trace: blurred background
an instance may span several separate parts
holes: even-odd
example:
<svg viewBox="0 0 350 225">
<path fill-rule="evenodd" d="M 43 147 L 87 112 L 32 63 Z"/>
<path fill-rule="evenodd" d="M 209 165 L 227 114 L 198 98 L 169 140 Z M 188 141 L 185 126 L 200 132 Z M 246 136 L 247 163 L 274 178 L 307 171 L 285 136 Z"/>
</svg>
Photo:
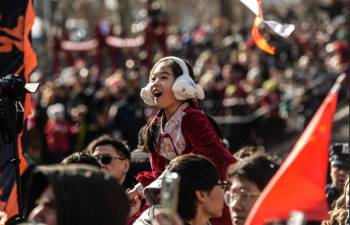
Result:
<svg viewBox="0 0 350 225">
<path fill-rule="evenodd" d="M 348 0 L 263 0 L 263 18 L 296 25 L 296 29 L 290 37 L 285 39 L 277 36 L 265 27 L 260 27 L 261 32 L 272 46 L 276 47 L 276 54 L 272 56 L 258 49 L 251 38 L 250 32 L 254 19 L 253 13 L 237 0 L 158 0 L 46 0 L 34 2 L 37 17 L 32 30 L 32 42 L 39 60 L 38 68 L 31 76 L 31 82 L 41 82 L 38 92 L 32 95 L 32 114 L 29 118 L 27 126 L 28 153 L 37 163 L 54 163 L 73 152 L 83 150 L 91 140 L 105 133 L 125 139 L 133 150 L 142 142 L 138 136 L 139 129 L 146 124 L 148 118 L 155 113 L 153 109 L 145 106 L 139 96 L 139 91 L 147 83 L 149 71 L 156 60 L 165 55 L 173 55 L 185 58 L 193 65 L 196 78 L 205 91 L 206 97 L 200 104 L 201 109 L 213 116 L 220 126 L 232 154 L 244 145 L 261 145 L 269 152 L 276 152 L 282 155 L 289 151 L 310 120 L 337 77 L 342 73 L 349 73 L 349 11 Z M 341 90 L 334 120 L 332 141 L 349 141 L 349 87 Z"/>
</svg>

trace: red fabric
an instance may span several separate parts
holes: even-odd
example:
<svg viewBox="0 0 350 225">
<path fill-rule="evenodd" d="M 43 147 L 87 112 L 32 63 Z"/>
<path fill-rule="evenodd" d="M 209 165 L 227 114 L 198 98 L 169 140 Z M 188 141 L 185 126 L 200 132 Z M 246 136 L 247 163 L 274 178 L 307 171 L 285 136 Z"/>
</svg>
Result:
<svg viewBox="0 0 350 225">
<path fill-rule="evenodd" d="M 337 100 L 337 93 L 331 91 L 322 104 L 296 144 L 284 163 L 265 189 L 254 206 L 245 224 L 246 225 L 261 225 L 266 223 L 269 219 L 274 218 L 288 219 L 289 213 L 293 210 L 301 211 L 306 214 L 308 220 L 320 221 L 328 217 L 328 208 L 325 193 L 328 159 L 328 150 L 331 132 L 331 126 Z"/>
<path fill-rule="evenodd" d="M 220 173 L 221 179 L 225 179 L 226 177 L 227 168 L 237 160 L 231 155 L 228 149 L 226 149 L 207 117 L 202 111 L 189 107 L 184 111 L 187 113 L 184 117 L 182 123 L 182 127 L 183 135 L 185 139 L 187 144 L 185 149 L 184 154 L 189 153 L 197 154 L 202 155 L 210 159 L 217 167 Z"/>
<path fill-rule="evenodd" d="M 52 153 L 66 153 L 70 150 L 71 146 L 70 144 L 69 137 L 74 133 L 73 128 L 70 124 L 69 122 L 62 120 L 49 120 L 46 125 L 45 128 L 46 139 L 47 143 L 48 151 Z"/>
</svg>

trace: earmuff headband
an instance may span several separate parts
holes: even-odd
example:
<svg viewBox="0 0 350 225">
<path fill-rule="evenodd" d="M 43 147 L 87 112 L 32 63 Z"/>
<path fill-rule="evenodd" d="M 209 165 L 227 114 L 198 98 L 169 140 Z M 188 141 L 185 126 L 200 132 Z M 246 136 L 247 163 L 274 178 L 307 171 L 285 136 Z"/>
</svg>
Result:
<svg viewBox="0 0 350 225">
<path fill-rule="evenodd" d="M 189 73 L 188 67 L 187 66 L 185 62 L 181 59 L 177 57 L 173 56 L 167 56 L 169 57 L 164 57 L 162 60 L 162 61 L 167 60 L 172 60 L 176 62 L 180 67 L 182 71 L 182 75 L 188 76 L 191 80 L 193 80 Z"/>
</svg>

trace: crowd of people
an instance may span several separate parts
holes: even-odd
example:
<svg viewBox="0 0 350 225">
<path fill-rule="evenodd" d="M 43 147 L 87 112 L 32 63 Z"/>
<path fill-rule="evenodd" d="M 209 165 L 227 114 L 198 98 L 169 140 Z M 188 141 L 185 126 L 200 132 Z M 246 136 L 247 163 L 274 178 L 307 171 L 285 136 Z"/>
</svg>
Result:
<svg viewBox="0 0 350 225">
<path fill-rule="evenodd" d="M 24 224 L 68 225 L 73 224 L 110 224 L 123 225 L 132 224 L 136 225 L 197 224 L 201 225 L 212 224 L 221 224 L 244 225 L 247 218 L 254 204 L 270 180 L 279 168 L 279 164 L 261 149 L 251 147 L 242 149 L 246 154 L 236 154 L 237 161 L 228 168 L 224 179 L 222 179 L 218 167 L 209 159 L 199 154 L 183 154 L 172 159 L 161 175 L 148 185 L 143 188 L 137 188 L 140 195 L 133 197 L 131 189 L 126 189 L 125 181 L 120 179 L 120 174 L 124 172 L 124 167 L 118 165 L 125 159 L 113 155 L 122 155 L 123 145 L 119 145 L 120 151 L 113 146 L 121 140 L 115 140 L 99 146 L 110 150 L 99 156 L 86 152 L 75 153 L 64 159 L 61 165 L 49 165 L 37 167 L 33 172 L 27 185 L 25 197 L 25 217 L 29 222 Z M 326 194 L 330 204 L 330 219 L 322 221 L 322 225 L 343 225 L 348 224 L 349 206 L 349 183 L 350 161 L 348 144 L 335 143 L 330 147 L 331 154 L 330 158 L 331 170 L 341 170 L 345 173 L 331 172 L 331 182 Z M 177 188 L 166 186 L 165 180 L 175 173 L 179 178 L 176 183 L 169 183 L 176 186 Z M 176 197 L 176 201 L 167 204 L 163 201 L 170 192 L 170 199 Z M 321 224 L 321 221 L 303 221 L 295 224 Z M 285 221 L 278 221 L 272 217 L 273 221 L 266 224 L 286 224 Z M 328 190 L 333 187 L 338 193 L 337 197 Z M 229 210 L 229 214 L 224 215 L 226 206 Z M 110 157 L 108 164 L 106 157 Z"/>
<path fill-rule="evenodd" d="M 84 149 L 91 140 L 105 133 L 126 140 L 132 149 L 137 149 L 137 133 L 155 111 L 151 108 L 145 106 L 139 97 L 140 90 L 147 82 L 150 69 L 150 58 L 157 60 L 162 55 L 167 54 L 181 56 L 193 65 L 194 77 L 205 93 L 205 98 L 199 102 L 200 108 L 215 119 L 219 124 L 232 154 L 246 144 L 270 146 L 283 140 L 288 134 L 302 131 L 310 119 L 337 76 L 346 71 L 348 66 L 346 16 L 348 12 L 346 7 L 335 7 L 343 1 L 334 1 L 329 8 L 323 8 L 315 13 L 299 18 L 292 8 L 288 12 L 288 22 L 296 24 L 297 28 L 289 39 L 276 38 L 272 33 L 265 31 L 263 35 L 269 35 L 271 44 L 276 47 L 276 54 L 271 56 L 256 48 L 250 36 L 248 24 L 238 26 L 231 24 L 222 17 L 215 17 L 210 24 L 200 24 L 188 32 L 169 28 L 167 35 L 167 49 L 156 47 L 160 45 L 158 38 L 153 37 L 149 32 L 162 33 L 167 28 L 159 10 L 152 10 L 144 44 L 132 48 L 122 47 L 113 50 L 105 43 L 100 45 L 96 58 L 91 56 L 94 51 L 86 52 L 68 52 L 57 56 L 61 66 L 53 71 L 50 67 L 32 74 L 31 79 L 42 83 L 37 94 L 33 95 L 32 103 L 33 113 L 27 124 L 28 136 L 28 151 L 35 160 L 41 163 L 58 162 L 67 154 Z M 99 31 L 107 26 L 101 23 Z M 36 136 L 45 137 L 41 139 L 31 138 Z M 99 33 L 98 40 L 105 36 Z M 67 62 L 67 54 L 71 60 Z M 54 53 L 60 51 L 52 49 Z"/>
<path fill-rule="evenodd" d="M 159 9 L 147 8 L 149 15 L 143 45 L 132 48 L 119 48 L 116 55 L 100 53 L 101 60 L 93 61 L 88 52 L 77 56 L 70 65 L 54 69 L 55 73 L 47 76 L 48 71 L 38 71 L 32 74 L 31 80 L 42 83 L 38 92 L 32 95 L 32 112 L 25 127 L 27 144 L 25 154 L 34 165 L 46 164 L 35 168 L 24 191 L 25 209 L 25 218 L 29 224 L 64 225 L 114 224 L 119 225 L 142 224 L 243 225 L 255 202 L 279 167 L 282 159 L 269 153 L 269 146 L 282 141 L 286 134 L 304 129 L 338 75 L 347 72 L 349 63 L 347 39 L 348 35 L 346 19 L 348 15 L 343 1 L 332 1 L 331 5 L 299 20 L 296 12 L 289 10 L 283 17 L 301 25 L 289 39 L 275 38 L 272 33 L 266 33 L 272 45 L 276 46 L 276 55 L 271 56 L 256 48 L 245 26 L 237 28 L 221 17 L 214 18 L 211 24 L 201 24 L 189 31 L 170 30 L 165 33 L 167 26 L 164 16 Z M 348 143 L 337 143 L 330 146 L 330 181 L 325 191 L 330 209 L 330 220 L 322 221 L 324 225 L 344 225 L 348 217 L 350 157 Z M 172 173 L 179 175 L 177 204 L 170 220 L 162 201 L 166 176 Z M 340 101 L 349 93 L 341 92 Z M 58 56 L 65 61 L 67 54 Z M 102 50 L 109 51 L 109 47 L 105 45 Z M 104 66 L 95 64 L 102 61 Z"/>
<path fill-rule="evenodd" d="M 265 154 L 263 148 L 248 146 L 233 155 L 226 146 L 215 121 L 209 115 L 198 109 L 197 101 L 204 98 L 204 92 L 201 86 L 195 83 L 192 66 L 180 58 L 172 56 L 161 58 L 151 69 L 148 84 L 141 90 L 140 95 L 145 104 L 155 107 L 158 111 L 139 134 L 143 144 L 142 149 L 148 154 L 143 157 L 143 163 L 149 163 L 149 169 L 132 175 L 130 168 L 139 162 L 131 162 L 130 147 L 122 140 L 105 134 L 95 139 L 82 151 L 74 153 L 64 158 L 59 166 L 42 166 L 35 169 L 27 186 L 27 191 L 24 196 L 26 204 L 25 216 L 29 222 L 51 225 L 82 224 L 176 224 L 186 224 L 203 225 L 207 224 L 234 225 L 243 225 L 256 201 L 279 167 L 277 160 Z M 349 180 L 350 162 L 349 147 L 347 143 L 332 145 L 330 153 L 331 177 L 332 181 L 327 188 L 327 197 L 331 208 L 336 205 L 329 221 L 323 221 L 323 224 L 345 224 L 349 198 L 346 194 Z M 176 183 L 165 183 L 171 173 L 179 177 Z M 166 198 L 172 202 L 164 203 Z M 311 225 L 317 221 L 309 221 Z M 89 164 L 89 166 L 76 164 Z"/>
</svg>

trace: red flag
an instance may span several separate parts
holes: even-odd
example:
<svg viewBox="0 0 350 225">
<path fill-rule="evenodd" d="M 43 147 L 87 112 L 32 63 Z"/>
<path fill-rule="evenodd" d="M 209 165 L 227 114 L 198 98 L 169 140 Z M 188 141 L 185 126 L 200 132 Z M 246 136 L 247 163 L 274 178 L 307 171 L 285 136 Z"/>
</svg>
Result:
<svg viewBox="0 0 350 225">
<path fill-rule="evenodd" d="M 0 76 L 14 73 L 22 77 L 27 82 L 28 82 L 30 74 L 37 65 L 37 61 L 35 53 L 31 46 L 29 37 L 30 31 L 35 19 L 35 14 L 33 9 L 32 0 L 22 1 L 15 0 L 11 1 L 0 1 Z M 19 209 L 17 199 L 17 188 L 15 182 L 15 164 L 11 163 L 11 160 L 15 158 L 12 144 L 0 144 L 0 174 L 0 210 L 5 211 L 9 219 L 19 213 Z M 18 154 L 20 162 L 19 167 L 20 176 L 22 175 L 27 166 L 26 160 L 23 156 L 22 147 L 22 131 L 17 138 Z M 29 95 L 27 95 L 24 104 L 24 119 L 30 114 L 29 99 Z"/>
<path fill-rule="evenodd" d="M 337 96 L 340 84 L 339 79 L 327 96 L 285 161 L 259 197 L 248 217 L 245 225 L 262 225 L 271 220 L 276 219 L 280 219 L 287 220 L 291 211 L 294 210 L 302 211 L 306 216 L 308 220 L 319 221 L 328 218 L 328 207 L 325 194 L 328 160 L 329 155 L 328 151 L 331 133 L 331 129 L 332 121 L 337 101 Z"/>
</svg>

